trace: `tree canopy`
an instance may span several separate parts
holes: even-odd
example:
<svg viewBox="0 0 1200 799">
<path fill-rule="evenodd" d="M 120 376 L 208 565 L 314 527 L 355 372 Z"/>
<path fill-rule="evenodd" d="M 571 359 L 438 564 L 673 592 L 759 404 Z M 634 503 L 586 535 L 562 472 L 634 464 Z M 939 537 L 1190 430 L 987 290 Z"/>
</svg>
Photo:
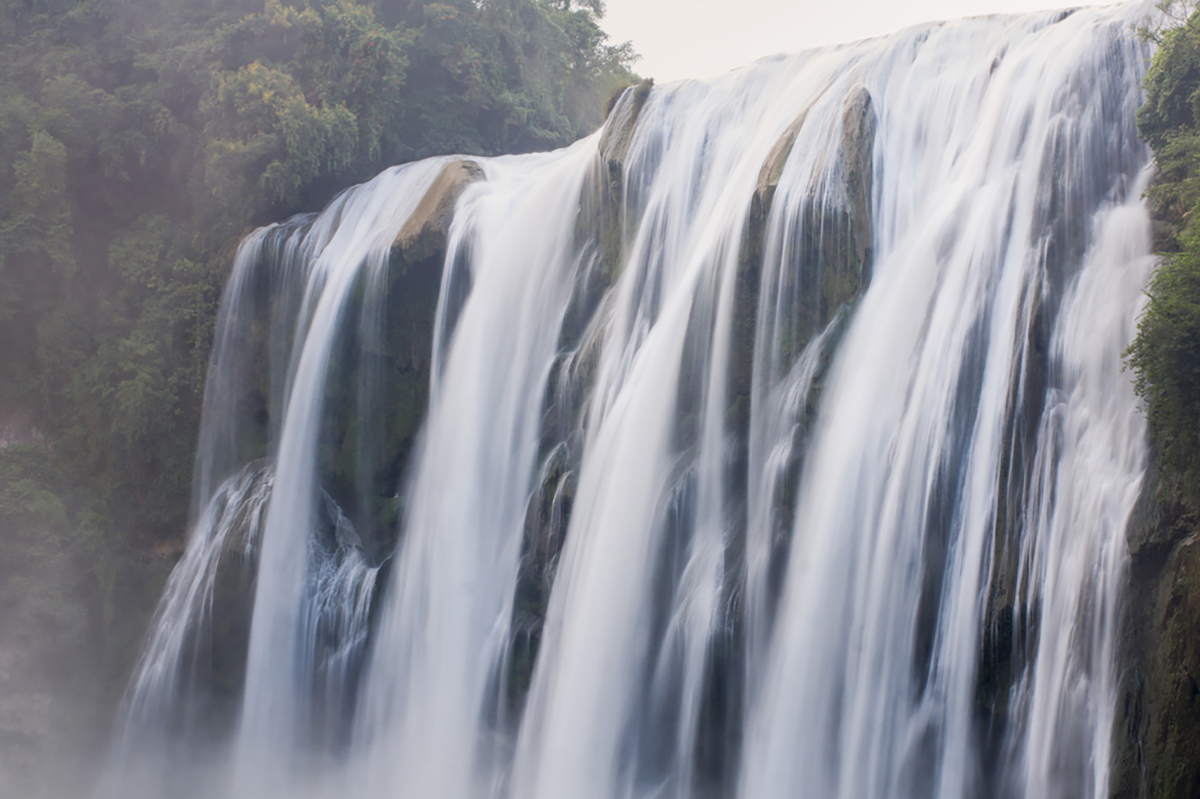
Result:
<svg viewBox="0 0 1200 799">
<path fill-rule="evenodd" d="M 1200 14 L 1181 3 L 1167 3 L 1164 10 L 1177 13 L 1173 24 L 1149 33 L 1159 45 L 1145 80 L 1146 101 L 1138 114 L 1139 131 L 1153 149 L 1159 173 L 1148 193 L 1156 226 L 1155 244 L 1163 259 L 1148 288 L 1149 302 L 1140 322 L 1137 336 L 1125 355 L 1134 372 L 1135 388 L 1143 401 L 1151 440 L 1157 451 L 1156 462 L 1167 501 L 1179 502 L 1192 514 L 1200 513 L 1200 228 L 1197 224 L 1200 206 Z"/>
</svg>

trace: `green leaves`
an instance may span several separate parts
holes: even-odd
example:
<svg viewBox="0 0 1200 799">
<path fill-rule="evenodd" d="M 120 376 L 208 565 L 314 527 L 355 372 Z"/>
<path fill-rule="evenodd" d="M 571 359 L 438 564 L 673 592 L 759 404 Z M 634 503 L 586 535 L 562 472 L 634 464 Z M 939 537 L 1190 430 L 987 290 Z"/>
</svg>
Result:
<svg viewBox="0 0 1200 799">
<path fill-rule="evenodd" d="M 1197 104 L 1200 99 L 1196 91 L 1200 88 L 1200 19 L 1194 13 L 1184 24 L 1168 29 L 1160 34 L 1159 50 L 1152 62 L 1145 81 L 1147 100 L 1138 113 L 1139 130 L 1156 150 L 1164 145 L 1168 134 L 1195 127 L 1199 117 Z"/>
<path fill-rule="evenodd" d="M 1184 22 L 1153 34 L 1160 45 L 1146 77 L 1146 103 L 1138 112 L 1139 130 L 1154 149 L 1159 174 L 1148 193 L 1158 227 L 1157 246 L 1167 251 L 1148 288 L 1149 301 L 1138 326 L 1138 334 L 1124 355 L 1134 373 L 1134 389 L 1143 401 L 1151 440 L 1158 451 L 1157 462 L 1166 498 L 1180 502 L 1193 513 L 1200 513 L 1200 228 L 1196 223 L 1200 201 L 1200 28 L 1200 14 L 1192 13 Z"/>
<path fill-rule="evenodd" d="M 396 136 L 387 134 L 399 127 L 410 33 L 378 24 L 370 7 L 341 0 L 298 10 L 271 0 L 261 14 L 251 14 L 219 32 L 217 47 L 229 68 L 214 75 L 215 95 L 205 105 L 209 185 L 224 204 L 262 192 L 249 206 L 295 208 L 302 205 L 319 180 L 346 182 L 375 168 L 385 149 L 396 150 Z M 261 57 L 241 64 L 252 55 Z"/>
<path fill-rule="evenodd" d="M 1135 390 L 1143 400 L 1151 436 L 1157 447 L 1161 475 L 1170 493 L 1194 510 L 1200 510 L 1200 260 L 1194 240 L 1190 240 L 1184 252 L 1165 258 L 1153 278 L 1148 291 L 1150 301 L 1139 323 L 1138 334 L 1126 353 L 1127 362 L 1134 371 Z"/>
<path fill-rule="evenodd" d="M 263 195 L 256 205 L 297 204 L 312 181 L 323 174 L 337 175 L 355 160 L 359 120 L 343 105 L 311 105 L 290 73 L 280 69 L 267 67 L 257 61 L 234 72 L 225 73 L 219 80 L 215 100 L 209 107 L 207 183 L 222 202 L 244 204 L 255 197 L 255 182 Z"/>
<path fill-rule="evenodd" d="M 251 217 L 267 208 L 273 216 L 314 204 L 354 180 L 366 179 L 387 165 L 429 155 L 457 152 L 490 154 L 562 146 L 602 123 L 605 102 L 615 89 L 634 81 L 628 67 L 635 57 L 628 45 L 610 47 L 597 19 L 601 6 L 574 8 L 531 0 L 500 0 L 478 5 L 468 2 L 422 4 L 412 26 L 379 22 L 371 7 L 346 0 L 311 2 L 302 9 L 271 0 L 263 9 L 217 31 L 213 46 L 218 63 L 212 78 L 214 89 L 200 105 L 205 122 L 206 182 L 223 207 L 235 201 Z"/>
<path fill-rule="evenodd" d="M 54 267 L 66 276 L 74 269 L 71 247 L 72 224 L 66 182 L 66 149 L 62 143 L 42 130 L 33 132 L 30 149 L 18 154 L 14 161 L 15 184 L 12 194 L 12 203 L 15 208 L 6 225 L 11 251 L 18 253 L 45 253 Z"/>
</svg>

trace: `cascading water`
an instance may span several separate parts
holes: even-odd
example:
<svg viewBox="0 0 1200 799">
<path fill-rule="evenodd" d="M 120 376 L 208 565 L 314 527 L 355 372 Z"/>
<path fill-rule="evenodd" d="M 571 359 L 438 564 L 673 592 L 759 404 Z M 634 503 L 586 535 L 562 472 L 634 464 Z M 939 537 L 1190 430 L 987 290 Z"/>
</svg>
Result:
<svg viewBox="0 0 1200 799">
<path fill-rule="evenodd" d="M 1152 262 L 1143 192 L 1148 154 L 1133 125 L 1147 53 L 1131 29 L 1142 9 L 1121 7 L 927 25 L 878 40 L 766 60 L 715 81 L 628 89 L 602 131 L 558 153 L 470 161 L 441 158 L 397 168 L 343 194 L 326 211 L 248 236 L 223 301 L 206 398 L 191 543 L 169 584 L 129 694 L 103 793 L 125 796 L 389 796 L 422 798 L 827 797 L 1106 796 L 1117 691 L 1116 630 L 1127 558 L 1124 534 L 1145 470 L 1144 432 L 1119 354 L 1130 339 Z"/>
</svg>

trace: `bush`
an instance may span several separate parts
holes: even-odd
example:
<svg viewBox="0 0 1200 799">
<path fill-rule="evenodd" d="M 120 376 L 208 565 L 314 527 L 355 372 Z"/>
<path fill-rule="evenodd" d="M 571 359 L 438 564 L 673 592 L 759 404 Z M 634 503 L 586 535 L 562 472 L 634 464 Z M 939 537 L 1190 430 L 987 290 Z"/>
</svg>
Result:
<svg viewBox="0 0 1200 799">
<path fill-rule="evenodd" d="M 1156 225 L 1156 245 L 1163 258 L 1148 287 L 1149 302 L 1139 322 L 1138 334 L 1126 353 L 1127 365 L 1133 369 L 1135 390 L 1142 399 L 1166 500 L 1179 501 L 1192 513 L 1200 513 L 1200 227 L 1197 223 L 1200 200 L 1200 23 L 1200 13 L 1191 13 L 1183 23 L 1152 34 L 1160 45 L 1146 77 L 1146 102 L 1138 114 L 1139 131 L 1153 149 L 1159 171 L 1149 193 Z"/>
</svg>

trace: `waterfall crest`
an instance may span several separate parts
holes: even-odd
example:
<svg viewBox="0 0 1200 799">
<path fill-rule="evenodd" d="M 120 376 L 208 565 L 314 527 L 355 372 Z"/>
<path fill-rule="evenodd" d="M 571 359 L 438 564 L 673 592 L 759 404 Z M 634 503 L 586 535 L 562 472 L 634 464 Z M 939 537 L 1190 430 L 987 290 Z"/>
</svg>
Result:
<svg viewBox="0 0 1200 799">
<path fill-rule="evenodd" d="M 1145 432 L 1120 354 L 1131 339 L 1151 266 L 1149 220 L 1140 198 L 1150 174 L 1134 121 L 1148 52 L 1132 31 L 1140 5 L 924 25 L 885 38 L 765 60 L 716 80 L 627 89 L 601 132 L 555 153 L 483 159 L 439 158 L 395 168 L 342 194 L 325 211 L 259 230 L 244 241 L 222 303 L 206 396 L 189 545 L 169 584 L 128 694 L 102 795 L 600 799 L 623 797 L 1106 797 L 1117 695 L 1116 633 L 1128 557 L 1124 533 L 1146 470 Z"/>
</svg>

